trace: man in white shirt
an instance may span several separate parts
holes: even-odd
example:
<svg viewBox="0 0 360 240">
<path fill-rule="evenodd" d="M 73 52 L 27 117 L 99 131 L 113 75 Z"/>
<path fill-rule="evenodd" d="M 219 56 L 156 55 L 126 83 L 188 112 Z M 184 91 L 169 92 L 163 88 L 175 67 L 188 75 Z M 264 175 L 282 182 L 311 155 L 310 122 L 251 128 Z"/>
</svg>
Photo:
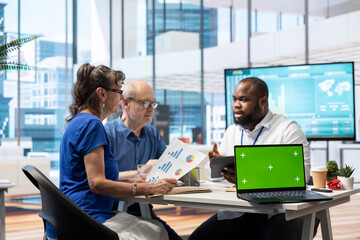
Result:
<svg viewBox="0 0 360 240">
<path fill-rule="evenodd" d="M 268 108 L 268 88 L 265 82 L 258 78 L 246 78 L 239 82 L 236 87 L 233 94 L 233 103 L 232 107 L 233 111 L 235 124 L 230 126 L 226 131 L 218 151 L 215 143 L 213 150 L 209 152 L 210 165 L 213 157 L 222 155 L 229 156 L 234 156 L 234 145 L 276 144 L 302 144 L 304 151 L 304 160 L 306 181 L 309 181 L 310 165 L 310 160 L 309 145 L 304 134 L 296 122 L 288 119 L 284 115 L 273 114 Z M 264 214 L 247 213 L 223 211 L 219 211 L 196 229 L 189 238 L 198 240 L 205 239 L 230 239 L 234 237 L 245 239 L 301 239 L 302 221 L 301 219 L 286 221 L 284 214 L 280 214 L 271 216 Z M 224 178 L 230 182 L 235 183 L 235 170 L 230 167 L 226 167 L 222 174 Z M 210 168 L 208 164 L 205 168 Z"/>
</svg>

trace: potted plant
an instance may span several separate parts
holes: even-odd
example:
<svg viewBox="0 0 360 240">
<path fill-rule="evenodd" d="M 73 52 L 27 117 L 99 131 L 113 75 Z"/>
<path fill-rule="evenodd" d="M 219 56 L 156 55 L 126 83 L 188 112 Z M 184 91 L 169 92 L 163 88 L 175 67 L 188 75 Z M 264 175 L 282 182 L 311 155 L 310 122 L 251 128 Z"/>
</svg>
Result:
<svg viewBox="0 0 360 240">
<path fill-rule="evenodd" d="M 338 180 L 340 180 L 340 185 L 343 190 L 351 190 L 353 189 L 354 177 L 351 177 L 351 176 L 355 169 L 351 166 L 349 166 L 345 164 L 345 167 L 339 169 L 337 175 Z"/>
<path fill-rule="evenodd" d="M 331 181 L 337 178 L 337 174 L 339 169 L 338 170 L 338 165 L 336 161 L 334 160 L 332 160 L 326 163 L 328 164 L 326 165 L 328 170 L 327 173 L 327 182 Z"/>
<path fill-rule="evenodd" d="M 30 66 L 27 65 L 17 61 L 17 59 L 14 59 L 14 56 L 10 56 L 11 53 L 18 51 L 21 47 L 23 45 L 28 42 L 32 41 L 42 36 L 43 35 L 33 35 L 31 36 L 23 37 L 13 40 L 8 43 L 3 43 L 7 36 L 3 37 L 0 37 L 0 72 L 6 70 L 33 70 L 38 69 L 38 68 Z M 2 27 L 0 27 L 0 31 L 3 31 Z"/>
</svg>

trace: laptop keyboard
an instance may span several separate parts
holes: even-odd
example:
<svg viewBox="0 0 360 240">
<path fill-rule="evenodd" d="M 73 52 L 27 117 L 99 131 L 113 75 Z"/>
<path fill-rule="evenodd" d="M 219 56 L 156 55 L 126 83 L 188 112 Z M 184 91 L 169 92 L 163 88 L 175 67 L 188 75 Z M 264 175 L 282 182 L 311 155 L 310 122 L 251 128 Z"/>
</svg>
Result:
<svg viewBox="0 0 360 240">
<path fill-rule="evenodd" d="M 242 193 L 241 195 L 248 198 L 280 198 L 303 197 L 308 196 L 313 194 L 312 192 L 304 190 L 299 190 L 295 191 L 283 191 L 269 192 L 265 192 L 247 193 Z"/>
</svg>

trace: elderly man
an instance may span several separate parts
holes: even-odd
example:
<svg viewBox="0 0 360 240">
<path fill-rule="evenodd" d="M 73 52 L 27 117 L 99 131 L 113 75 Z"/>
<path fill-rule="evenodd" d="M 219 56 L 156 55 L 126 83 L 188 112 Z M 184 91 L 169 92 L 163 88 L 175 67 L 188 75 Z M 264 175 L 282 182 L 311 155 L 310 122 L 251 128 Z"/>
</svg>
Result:
<svg viewBox="0 0 360 240">
<path fill-rule="evenodd" d="M 105 129 L 109 137 L 111 150 L 119 167 L 119 179 L 133 178 L 138 176 L 136 169 L 138 164 L 146 164 L 145 167 L 151 168 L 156 161 L 161 155 L 166 148 L 165 142 L 155 127 L 150 124 L 154 114 L 154 110 L 158 105 L 152 89 L 147 83 L 139 81 L 133 81 L 125 84 L 123 88 L 123 93 L 124 99 L 122 100 L 123 112 L 119 118 L 106 124 Z M 182 239 L 166 223 L 156 216 L 151 207 L 151 212 L 152 218 L 162 222 L 169 235 L 169 239 Z M 137 216 L 141 216 L 140 211 L 139 204 L 134 204 L 129 207 L 128 212 Z"/>
<path fill-rule="evenodd" d="M 296 122 L 287 118 L 283 115 L 273 114 L 268 108 L 268 88 L 265 82 L 261 79 L 252 77 L 241 80 L 237 85 L 233 94 L 233 103 L 232 107 L 235 124 L 230 126 L 225 133 L 218 152 L 216 143 L 213 150 L 209 152 L 210 162 L 213 157 L 221 155 L 234 155 L 234 145 L 276 144 L 302 144 L 304 149 L 305 167 L 305 171 L 306 179 L 309 180 L 310 166 L 310 156 L 308 143 L 304 134 Z M 193 232 L 189 239 L 199 240 L 206 239 L 230 239 L 234 236 L 243 239 L 301 239 L 302 219 L 296 219 L 286 222 L 284 214 L 271 215 L 250 213 L 220 211 L 207 220 Z M 235 183 L 235 173 L 234 169 L 230 167 L 226 167 L 223 173 L 223 177 L 230 182 Z"/>
</svg>

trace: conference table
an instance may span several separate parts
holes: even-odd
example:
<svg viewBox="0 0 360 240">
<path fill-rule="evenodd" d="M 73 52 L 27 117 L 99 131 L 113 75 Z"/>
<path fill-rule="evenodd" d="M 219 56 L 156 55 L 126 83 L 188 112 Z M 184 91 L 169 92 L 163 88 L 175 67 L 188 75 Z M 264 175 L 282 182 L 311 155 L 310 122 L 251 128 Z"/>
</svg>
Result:
<svg viewBox="0 0 360 240">
<path fill-rule="evenodd" d="M 7 191 L 9 187 L 10 188 L 15 186 L 14 184 L 8 181 L 0 181 L 0 240 L 5 240 L 5 191 Z"/>
<path fill-rule="evenodd" d="M 286 220 L 291 220 L 297 218 L 303 218 L 304 222 L 302 232 L 302 239 L 307 240 L 312 239 L 313 232 L 315 224 L 315 217 L 319 217 L 321 224 L 321 228 L 323 239 L 329 240 L 333 240 L 332 232 L 329 208 L 345 203 L 350 201 L 350 196 L 357 193 L 360 193 L 360 189 L 346 190 L 335 190 L 331 193 L 320 193 L 334 198 L 329 201 L 306 202 L 296 203 L 272 204 L 261 204 L 249 202 L 244 200 L 238 199 L 235 192 L 226 192 L 228 185 L 224 187 L 219 183 L 214 183 L 207 181 L 202 181 L 200 187 L 211 188 L 213 192 L 201 193 L 194 193 L 167 195 L 163 195 L 155 197 L 137 196 L 133 198 L 124 198 L 118 199 L 124 202 L 119 205 L 119 210 L 126 210 L 127 206 L 135 202 L 139 202 L 142 216 L 150 218 L 150 214 L 148 204 L 159 204 L 166 205 L 171 204 L 176 206 L 208 209 L 256 213 L 269 214 L 273 215 L 280 213 L 285 213 Z"/>
</svg>

